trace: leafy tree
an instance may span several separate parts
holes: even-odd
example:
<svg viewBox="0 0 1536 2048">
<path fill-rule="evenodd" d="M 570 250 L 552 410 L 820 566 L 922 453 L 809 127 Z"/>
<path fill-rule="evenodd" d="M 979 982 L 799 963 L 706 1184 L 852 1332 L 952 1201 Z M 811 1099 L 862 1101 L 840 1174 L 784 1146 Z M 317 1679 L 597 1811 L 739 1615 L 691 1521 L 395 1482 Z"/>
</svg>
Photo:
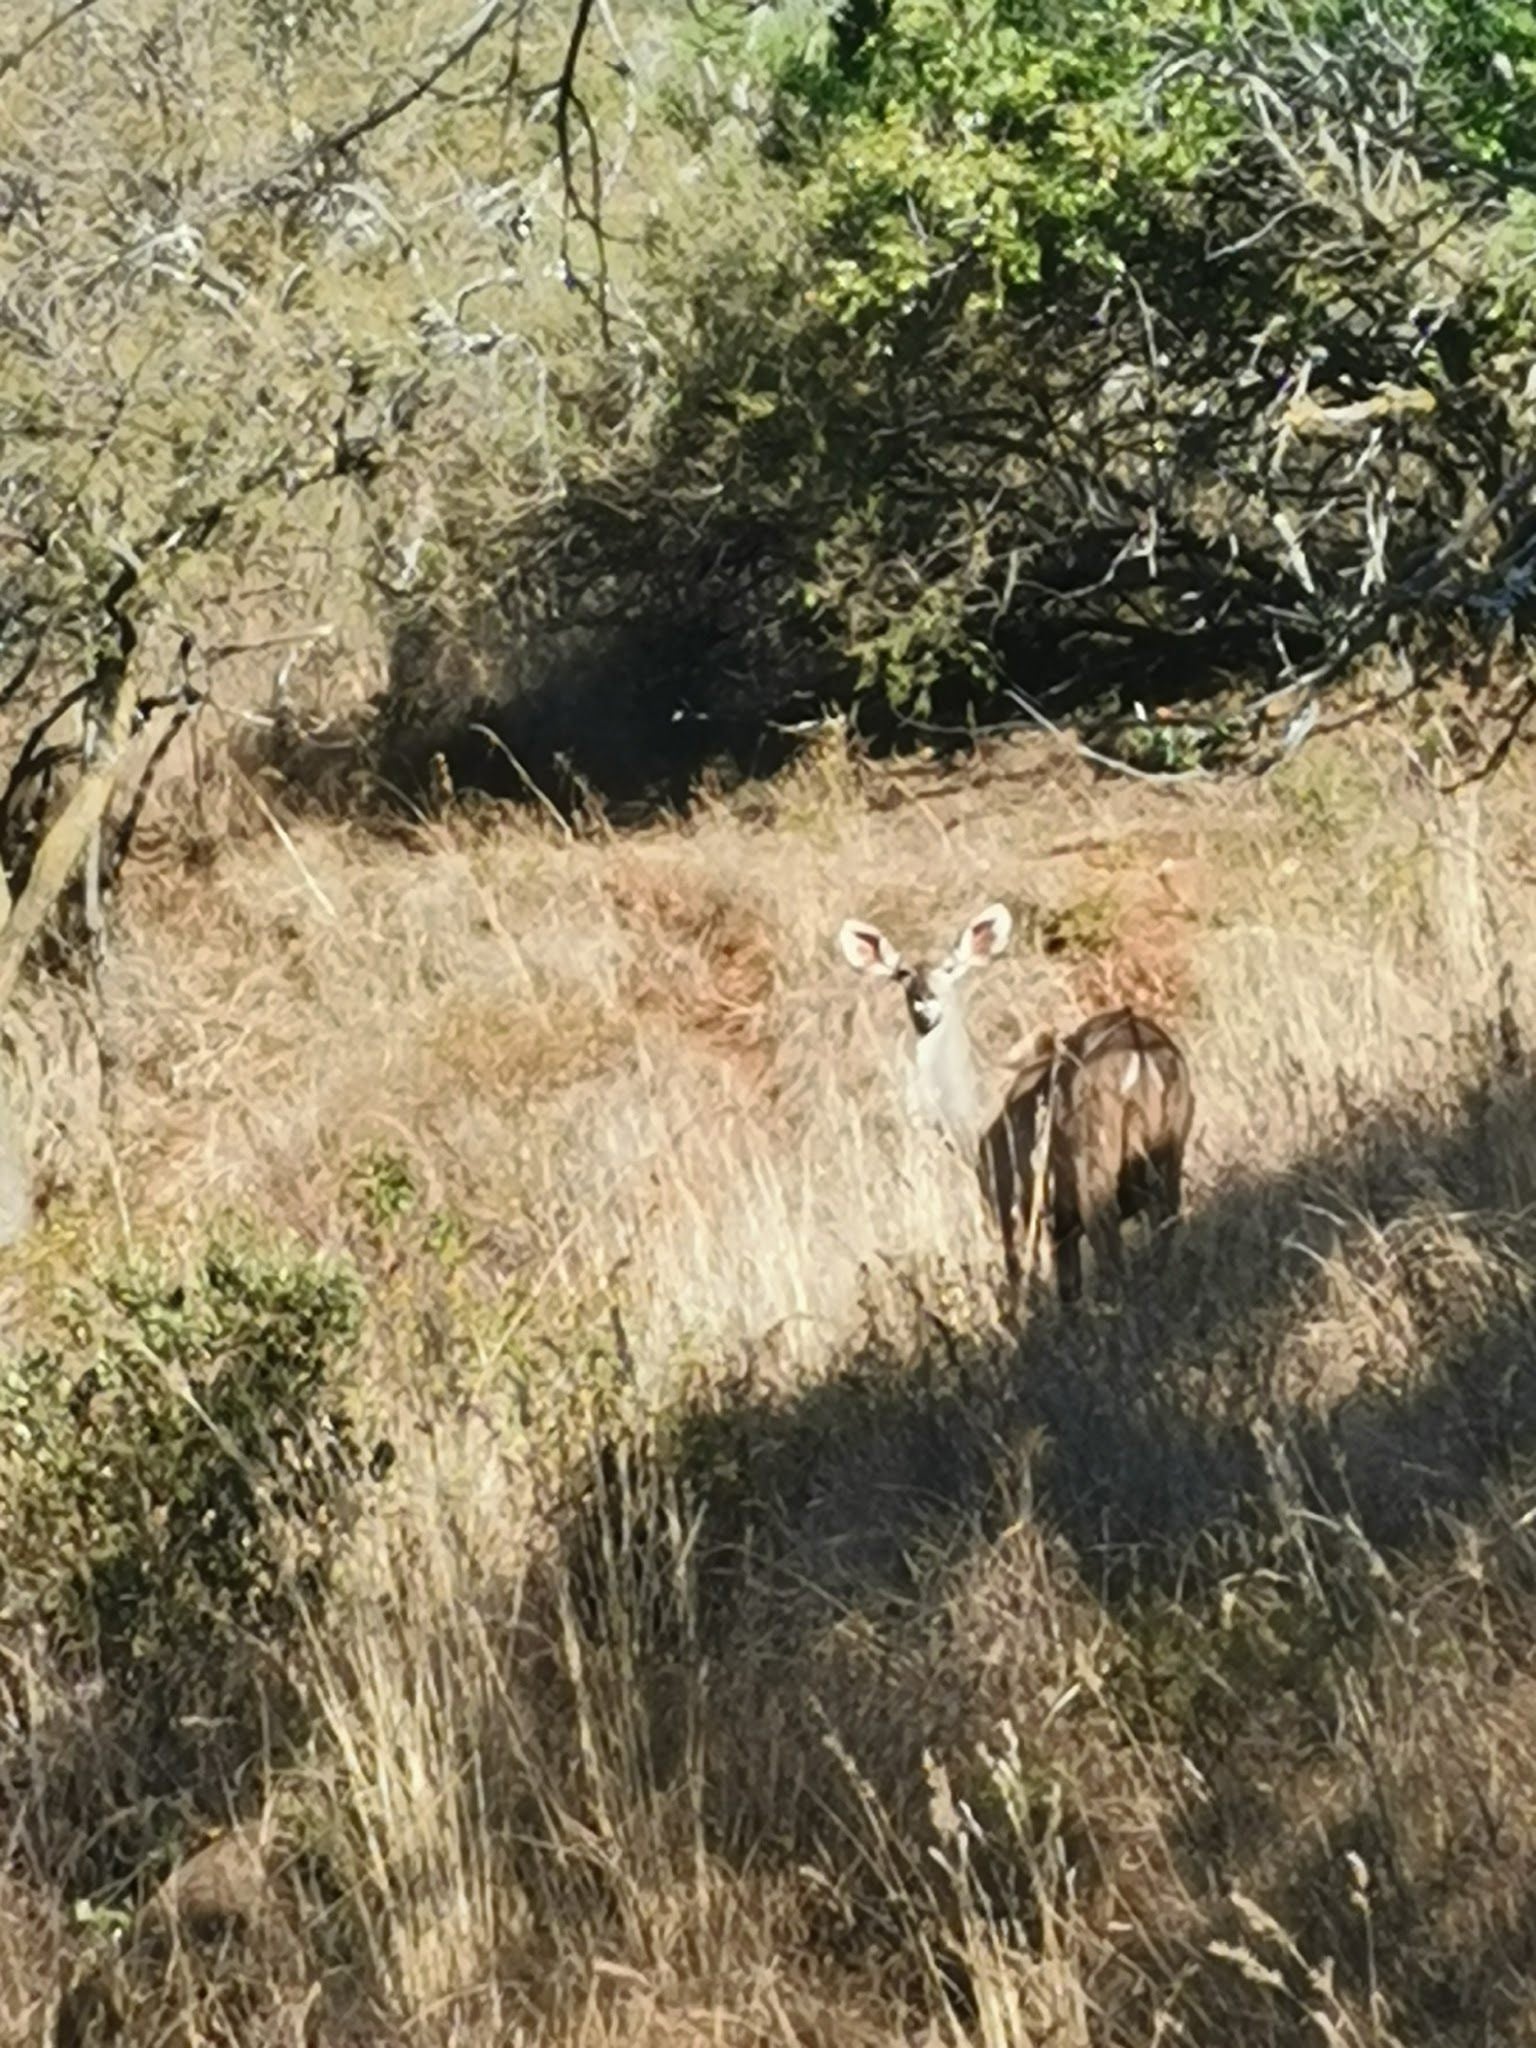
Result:
<svg viewBox="0 0 1536 2048">
<path fill-rule="evenodd" d="M 819 47 L 783 67 L 779 105 L 805 167 L 809 209 L 821 248 L 820 294 L 841 313 L 899 312 L 936 293 L 959 294 L 968 310 L 999 309 L 1013 293 L 1079 272 L 1113 272 L 1124 246 L 1210 163 L 1235 129 L 1233 111 L 1198 68 L 1168 62 L 1179 36 L 1205 39 L 1214 11 L 1178 0 L 1120 1 L 1086 11 L 1039 0 L 988 0 L 958 11 L 939 0 L 895 0 L 889 6 L 836 16 Z"/>
<path fill-rule="evenodd" d="M 134 819 L 133 789 L 242 648 L 298 643 L 305 608 L 320 639 L 366 622 L 372 577 L 416 573 L 427 537 L 434 457 L 451 483 L 473 447 L 483 466 L 545 434 L 550 364 L 597 335 L 604 317 L 592 285 L 603 254 L 587 171 L 601 165 L 596 126 L 619 91 L 580 72 L 592 0 L 489 0 L 467 14 L 442 0 L 403 13 L 376 0 L 315 0 L 303 8 L 236 0 L 210 14 L 160 0 L 37 1 L 8 16 L 0 58 L 0 329 L 0 731 L 11 765 L 0 799 L 0 1010 L 60 897 L 84 876 L 82 907 L 93 932 Z M 534 301 L 548 353 L 515 346 Z"/>
<path fill-rule="evenodd" d="M 1288 684 L 1316 691 L 1373 648 L 1447 630 L 1523 624 L 1528 605 L 1533 435 L 1522 364 L 1531 338 L 1530 14 L 1512 6 L 1208 6 L 1188 0 L 1078 12 L 1032 0 L 981 0 L 960 11 L 926 0 L 795 11 L 765 46 L 750 23 L 719 27 L 719 111 L 746 91 L 799 232 L 717 242 L 660 428 L 624 466 L 504 535 L 505 558 L 546 568 L 546 617 L 605 616 L 602 663 L 649 679 L 658 713 L 705 709 L 728 726 L 851 694 L 874 726 L 912 717 L 957 723 L 1025 697 L 1068 712 Z"/>
</svg>

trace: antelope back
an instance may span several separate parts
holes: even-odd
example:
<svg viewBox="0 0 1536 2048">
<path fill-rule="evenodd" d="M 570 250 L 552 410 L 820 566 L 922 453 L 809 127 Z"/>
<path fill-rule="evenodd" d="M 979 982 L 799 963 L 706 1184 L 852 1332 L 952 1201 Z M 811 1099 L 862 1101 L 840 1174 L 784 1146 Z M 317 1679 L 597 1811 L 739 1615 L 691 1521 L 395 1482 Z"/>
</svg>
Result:
<svg viewBox="0 0 1536 2048">
<path fill-rule="evenodd" d="M 1127 1009 L 1090 1018 L 1063 1043 L 1063 1122 L 1084 1167 L 1114 1173 L 1132 1156 L 1170 1151 L 1181 1156 L 1193 1109 L 1187 1064 L 1181 1050 L 1159 1026 Z"/>
</svg>

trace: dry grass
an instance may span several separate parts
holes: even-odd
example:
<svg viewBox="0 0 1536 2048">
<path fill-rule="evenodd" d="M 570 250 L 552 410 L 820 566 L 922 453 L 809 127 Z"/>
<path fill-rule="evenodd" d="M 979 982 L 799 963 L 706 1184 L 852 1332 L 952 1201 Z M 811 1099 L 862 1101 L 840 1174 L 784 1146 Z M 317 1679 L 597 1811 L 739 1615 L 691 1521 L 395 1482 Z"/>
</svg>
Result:
<svg viewBox="0 0 1536 2048">
<path fill-rule="evenodd" d="M 354 1259 L 372 1300 L 355 1395 L 399 1457 L 351 1540 L 343 1583 L 283 1674 L 304 1712 L 227 1780 L 158 1789 L 92 1689 L 33 1638 L 2 1636 L 8 1874 L 0 1875 L 0 2041 L 75 2040 L 617 2044 L 1466 2043 L 1536 2039 L 1536 1555 L 1528 1513 L 1536 1436 L 1536 1090 L 1489 1051 L 1501 966 L 1513 968 L 1520 1023 L 1536 976 L 1524 785 L 1437 798 L 1393 747 L 1319 742 L 1267 783 L 1173 795 L 1099 782 L 1042 748 L 1004 749 L 973 777 L 812 761 L 774 790 L 641 834 L 570 839 L 526 819 L 449 818 L 391 843 L 349 826 L 254 818 L 195 871 L 162 857 L 134 878 L 113 971 L 104 1108 L 91 1039 L 55 993 L 23 1020 L 48 1213 L 0 1282 L 16 1324 L 43 1326 L 61 1283 L 134 1246 L 187 1252 L 231 1213 Z M 841 970 L 833 935 L 851 911 L 927 946 L 1002 893 L 1034 942 L 976 987 L 977 1031 L 996 1050 L 1095 1001 L 1135 998 L 1177 1021 L 1198 1080 L 1190 1217 L 1169 1264 L 1134 1268 L 1130 1300 L 1007 1335 L 992 1317 L 988 1246 L 967 1176 L 903 1116 L 900 1017 Z M 150 1940 L 140 1908 L 181 1844 L 237 1819 L 260 1827 L 260 1877 L 218 1926 Z M 81 1881 L 87 1817 L 138 1788 L 149 1858 Z"/>
</svg>

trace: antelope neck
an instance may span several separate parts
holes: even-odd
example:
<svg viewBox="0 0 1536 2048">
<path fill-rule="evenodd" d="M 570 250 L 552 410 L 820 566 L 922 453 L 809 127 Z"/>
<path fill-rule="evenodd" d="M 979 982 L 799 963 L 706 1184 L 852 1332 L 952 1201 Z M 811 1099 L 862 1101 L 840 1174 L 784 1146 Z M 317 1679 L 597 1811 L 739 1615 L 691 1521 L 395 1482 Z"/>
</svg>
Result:
<svg viewBox="0 0 1536 2048">
<path fill-rule="evenodd" d="M 953 996 L 942 1008 L 934 1026 L 917 1037 L 914 1050 L 918 1101 L 921 1111 L 961 1145 L 978 1136 L 980 1128 L 980 1078 L 970 1035 L 959 998 Z"/>
</svg>

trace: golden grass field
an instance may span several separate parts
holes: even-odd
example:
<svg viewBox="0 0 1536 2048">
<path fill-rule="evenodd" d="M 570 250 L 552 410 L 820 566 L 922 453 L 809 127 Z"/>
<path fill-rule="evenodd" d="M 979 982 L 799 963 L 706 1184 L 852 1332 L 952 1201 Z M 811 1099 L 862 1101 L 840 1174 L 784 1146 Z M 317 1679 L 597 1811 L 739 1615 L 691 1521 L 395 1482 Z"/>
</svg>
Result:
<svg viewBox="0 0 1536 2048">
<path fill-rule="evenodd" d="M 1162 789 L 1093 774 L 1049 741 L 997 743 L 968 766 L 851 760 L 834 737 L 785 777 L 625 834 L 472 806 L 385 831 L 219 786 L 209 851 L 163 807 L 122 899 L 99 1039 L 65 984 L 36 984 L 17 1026 L 42 1209 L 33 1237 L 0 1261 L 4 1326 L 42 1340 L 70 1287 L 139 1257 L 188 1263 L 221 1231 L 295 1241 L 354 1263 L 369 1298 L 351 1398 L 397 1456 L 351 1531 L 340 1585 L 273 1674 L 273 1733 L 248 1756 L 165 1789 L 102 1690 L 2 1618 L 0 2042 L 575 2044 L 1371 2044 L 1536 2043 L 1536 1100 L 1523 1049 L 1536 1025 L 1536 814 L 1525 764 L 1452 795 L 1438 791 L 1420 738 L 1370 726 L 1316 739 L 1273 775 Z M 991 1244 L 967 1173 L 903 1112 L 901 1002 L 846 971 L 835 933 L 855 913 L 921 952 L 995 896 L 1019 919 L 1014 951 L 975 983 L 971 1014 L 992 1054 L 1111 1000 L 1143 1003 L 1186 1043 L 1198 1094 L 1186 1220 L 1167 1259 L 1132 1253 L 1125 1299 L 999 1324 Z M 157 1944 L 132 1917 L 176 1860 L 223 1831 L 227 1911 Z"/>
</svg>

